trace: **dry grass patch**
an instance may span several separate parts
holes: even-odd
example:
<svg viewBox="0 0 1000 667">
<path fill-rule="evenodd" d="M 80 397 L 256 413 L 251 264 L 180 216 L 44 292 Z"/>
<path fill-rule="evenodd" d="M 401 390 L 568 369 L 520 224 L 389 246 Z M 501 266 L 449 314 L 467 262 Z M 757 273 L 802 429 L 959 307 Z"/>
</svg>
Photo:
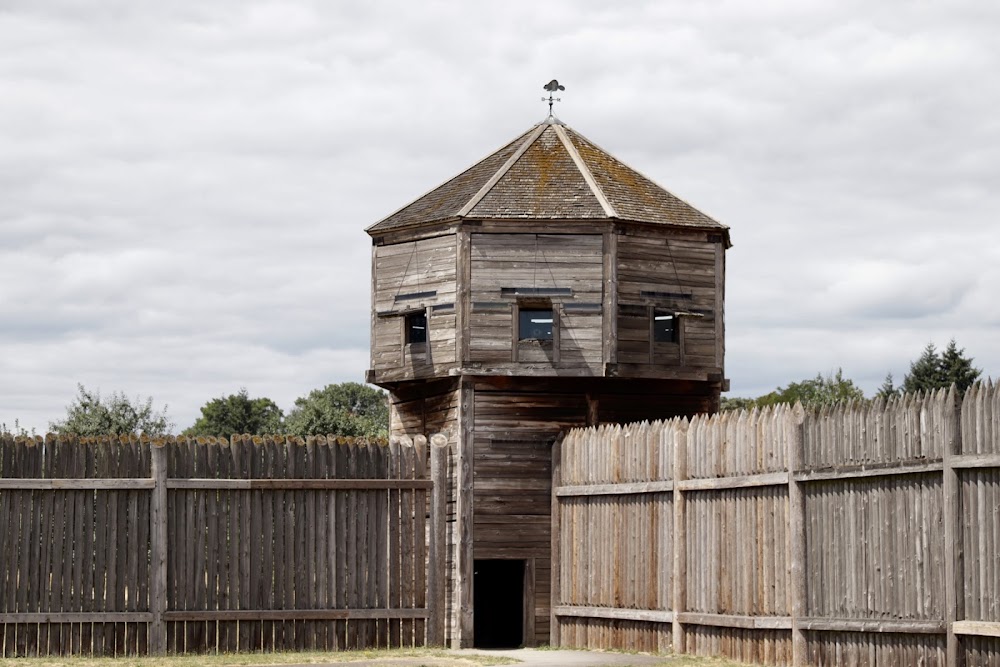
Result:
<svg viewBox="0 0 1000 667">
<path fill-rule="evenodd" d="M 485 667 L 515 664 L 520 661 L 498 656 L 476 655 L 457 655 L 441 649 L 396 649 L 388 650 L 323 652 L 295 652 L 170 656 L 159 657 L 145 656 L 112 658 L 63 657 L 0 659 L 0 667 L 239 667 L 322 664 L 367 661 L 378 664 L 437 665 L 444 667 Z"/>
</svg>

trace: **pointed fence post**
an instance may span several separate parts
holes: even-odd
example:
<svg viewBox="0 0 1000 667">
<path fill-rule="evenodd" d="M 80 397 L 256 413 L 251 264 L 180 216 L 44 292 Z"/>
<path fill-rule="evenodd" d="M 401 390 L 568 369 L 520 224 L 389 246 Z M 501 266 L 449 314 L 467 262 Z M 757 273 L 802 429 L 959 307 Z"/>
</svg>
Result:
<svg viewBox="0 0 1000 667">
<path fill-rule="evenodd" d="M 804 633 L 800 626 L 801 619 L 806 616 L 806 562 L 805 499 L 801 482 L 797 481 L 794 475 L 802 469 L 805 412 L 801 404 L 797 403 L 787 414 L 787 448 L 789 525 L 787 550 L 789 555 L 789 580 L 792 645 L 792 667 L 799 667 L 807 664 L 807 645 Z"/>
<path fill-rule="evenodd" d="M 959 475 L 954 466 L 954 456 L 961 454 L 962 422 L 961 416 L 962 402 L 953 385 L 947 394 L 936 397 L 936 402 L 943 402 L 942 423 L 938 425 L 943 431 L 943 507 L 945 570 L 945 618 L 947 630 L 945 664 L 949 667 L 956 667 L 959 663 L 959 643 L 954 631 L 954 623 L 959 620 L 960 614 L 959 598 L 964 584 L 963 545 L 961 530 L 963 523 Z"/>
<path fill-rule="evenodd" d="M 164 440 L 158 439 L 150 443 L 151 463 L 151 473 L 154 484 L 152 492 L 150 520 L 150 552 L 151 556 L 150 571 L 149 603 L 152 620 L 149 626 L 148 649 L 151 655 L 161 655 L 167 652 L 167 631 L 163 615 L 167 608 L 167 451 Z"/>
<path fill-rule="evenodd" d="M 428 556 L 427 599 L 428 614 L 427 637 L 427 646 L 443 646 L 445 635 L 445 582 L 446 572 L 447 480 L 448 444 L 446 435 L 438 433 L 431 436 L 430 461 L 432 487 L 430 509 L 430 539 Z"/>
<path fill-rule="evenodd" d="M 560 504 L 557 493 L 561 483 L 562 444 L 566 433 L 560 433 L 553 444 L 552 451 L 551 519 L 550 566 L 551 585 L 550 594 L 550 646 L 557 648 L 561 647 L 561 631 L 556 609 L 561 602 L 561 523 Z"/>
<path fill-rule="evenodd" d="M 672 632 L 673 651 L 678 654 L 685 653 L 685 631 L 679 617 L 686 609 L 687 604 L 686 519 L 686 503 L 685 492 L 680 489 L 680 482 L 687 478 L 687 458 L 689 429 L 690 425 L 686 418 L 674 422 L 673 492 L 673 532 L 672 609 L 673 613 Z"/>
</svg>

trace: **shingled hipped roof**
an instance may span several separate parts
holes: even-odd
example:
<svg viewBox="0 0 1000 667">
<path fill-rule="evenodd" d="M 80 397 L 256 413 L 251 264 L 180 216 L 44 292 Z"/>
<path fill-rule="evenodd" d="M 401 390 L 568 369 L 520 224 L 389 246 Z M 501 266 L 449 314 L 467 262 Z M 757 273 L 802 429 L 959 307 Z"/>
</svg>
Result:
<svg viewBox="0 0 1000 667">
<path fill-rule="evenodd" d="M 568 220 L 613 219 L 687 227 L 728 229 L 621 162 L 555 118 L 549 118 L 450 180 L 368 228 L 369 234 L 455 219 Z"/>
</svg>

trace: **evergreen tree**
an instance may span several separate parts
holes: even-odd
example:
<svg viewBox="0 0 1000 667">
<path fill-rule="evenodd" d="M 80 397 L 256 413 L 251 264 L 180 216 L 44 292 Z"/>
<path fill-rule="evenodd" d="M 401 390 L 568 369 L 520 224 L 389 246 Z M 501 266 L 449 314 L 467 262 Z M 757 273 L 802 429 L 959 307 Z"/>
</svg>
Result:
<svg viewBox="0 0 1000 667">
<path fill-rule="evenodd" d="M 892 397 L 898 396 L 901 392 L 900 388 L 895 387 L 892 374 L 890 371 L 887 375 L 882 384 L 876 392 L 876 398 L 887 400 Z"/>
<path fill-rule="evenodd" d="M 246 389 L 242 388 L 238 393 L 210 400 L 201 409 L 201 415 L 192 426 L 184 431 L 184 435 L 198 435 L 227 436 L 235 434 L 243 434 L 260 435 L 282 433 L 283 411 L 269 398 L 250 398 Z"/>
<path fill-rule="evenodd" d="M 941 356 L 942 369 L 947 385 L 955 384 L 960 393 L 964 393 L 981 376 L 981 370 L 974 368 L 972 359 L 965 357 L 965 350 L 957 347 L 956 341 L 953 337 Z"/>
<path fill-rule="evenodd" d="M 904 393 L 911 393 L 919 391 L 924 393 L 949 385 L 944 372 L 941 359 L 933 343 L 928 343 L 920 357 L 915 361 L 911 363 L 909 372 L 904 378 L 902 389 Z"/>
<path fill-rule="evenodd" d="M 952 338 L 943 354 L 937 352 L 933 343 L 929 343 L 920 357 L 911 364 L 909 373 L 905 376 L 902 388 L 904 392 L 927 392 L 942 388 L 946 389 L 954 383 L 960 393 L 964 393 L 980 376 L 981 370 L 973 367 L 973 360 L 965 356 L 964 348 L 958 348 L 956 341 Z"/>
</svg>

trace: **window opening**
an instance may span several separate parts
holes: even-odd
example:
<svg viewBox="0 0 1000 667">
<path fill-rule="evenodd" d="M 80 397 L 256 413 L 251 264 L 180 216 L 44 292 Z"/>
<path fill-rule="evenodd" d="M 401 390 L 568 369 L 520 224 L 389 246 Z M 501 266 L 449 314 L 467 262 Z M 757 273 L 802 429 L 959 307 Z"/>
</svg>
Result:
<svg viewBox="0 0 1000 667">
<path fill-rule="evenodd" d="M 677 318 L 675 313 L 658 310 L 654 310 L 653 323 L 654 342 L 677 342 Z"/>
<path fill-rule="evenodd" d="M 406 344 L 421 344 L 427 342 L 427 321 L 426 312 L 415 312 L 406 315 L 405 322 Z"/>
<path fill-rule="evenodd" d="M 519 323 L 518 336 L 519 340 L 553 340 L 553 332 L 554 314 L 552 309 L 519 309 Z"/>
</svg>

